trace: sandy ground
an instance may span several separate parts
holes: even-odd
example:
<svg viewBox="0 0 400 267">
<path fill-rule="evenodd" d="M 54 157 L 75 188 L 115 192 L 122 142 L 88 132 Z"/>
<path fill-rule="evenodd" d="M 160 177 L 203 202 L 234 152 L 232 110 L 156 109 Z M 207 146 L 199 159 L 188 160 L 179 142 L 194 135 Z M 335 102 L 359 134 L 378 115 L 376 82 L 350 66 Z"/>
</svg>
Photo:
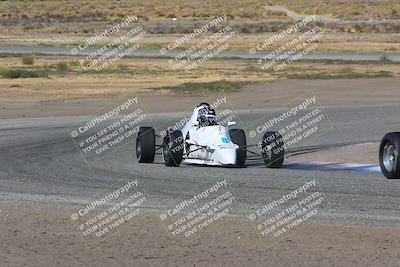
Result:
<svg viewBox="0 0 400 267">
<path fill-rule="evenodd" d="M 381 105 L 399 103 L 400 101 L 399 78 L 372 78 L 370 79 L 343 79 L 321 80 L 285 80 L 257 83 L 246 86 L 241 91 L 227 94 L 227 101 L 233 110 L 246 110 L 270 108 L 280 108 L 289 107 L 290 103 L 298 97 L 315 95 L 321 106 Z M 124 97 L 123 94 L 99 98 L 92 98 L 88 97 L 82 98 L 67 98 L 59 97 L 55 98 L 21 97 L 0 97 L 0 118 L 41 117 L 82 115 L 90 115 L 106 105 Z M 211 93 L 207 96 L 192 94 L 171 95 L 164 92 L 134 92 L 130 95 L 139 96 L 142 105 L 147 113 L 181 112 L 192 109 L 193 106 L 212 96 L 221 96 L 221 94 Z"/>
<path fill-rule="evenodd" d="M 261 266 L 399 266 L 400 258 L 400 230 L 392 228 L 366 227 L 334 225 L 299 225 L 291 235 L 271 244 L 257 237 L 254 227 L 245 220 L 228 218 L 218 227 L 207 231 L 197 238 L 184 245 L 173 240 L 164 229 L 159 218 L 154 214 L 144 215 L 136 219 L 134 226 L 127 227 L 101 242 L 97 247 L 89 248 L 83 243 L 64 209 L 59 207 L 45 207 L 39 208 L 31 206 L 15 207 L 3 206 L 0 211 L 1 223 L 0 266 L 78 266 L 85 265 L 110 266 Z"/>
</svg>

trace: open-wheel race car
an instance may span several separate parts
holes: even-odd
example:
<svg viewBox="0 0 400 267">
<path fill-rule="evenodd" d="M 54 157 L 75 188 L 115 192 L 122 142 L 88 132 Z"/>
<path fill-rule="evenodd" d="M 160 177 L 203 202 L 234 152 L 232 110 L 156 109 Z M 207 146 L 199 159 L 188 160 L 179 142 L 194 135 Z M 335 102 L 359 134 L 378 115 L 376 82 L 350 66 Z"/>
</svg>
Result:
<svg viewBox="0 0 400 267">
<path fill-rule="evenodd" d="M 181 130 L 173 130 L 170 128 L 163 132 L 163 136 L 156 134 L 153 127 L 140 127 L 136 141 L 136 154 L 138 162 L 143 163 L 153 163 L 156 154 L 158 150 L 162 150 L 162 157 L 166 166 L 172 166 L 177 167 L 182 163 L 214 166 L 237 167 L 242 167 L 246 166 L 247 152 L 261 156 L 267 168 L 281 168 L 284 160 L 284 149 L 282 136 L 277 132 L 266 132 L 264 135 L 260 145 L 248 145 L 246 139 L 246 135 L 243 129 L 232 128 L 237 122 L 230 121 L 227 126 L 221 125 L 217 120 L 217 116 L 215 110 L 207 103 L 202 103 L 193 110 L 192 115 Z M 249 147 L 261 147 L 260 153 L 248 150 Z M 164 138 L 162 144 L 156 144 L 156 136 Z"/>
<path fill-rule="evenodd" d="M 380 145 L 379 154 L 379 161 L 382 172 L 384 176 L 390 179 L 400 179 L 400 160 L 399 156 L 400 146 L 400 132 L 392 132 L 386 134 L 383 138 Z"/>
</svg>

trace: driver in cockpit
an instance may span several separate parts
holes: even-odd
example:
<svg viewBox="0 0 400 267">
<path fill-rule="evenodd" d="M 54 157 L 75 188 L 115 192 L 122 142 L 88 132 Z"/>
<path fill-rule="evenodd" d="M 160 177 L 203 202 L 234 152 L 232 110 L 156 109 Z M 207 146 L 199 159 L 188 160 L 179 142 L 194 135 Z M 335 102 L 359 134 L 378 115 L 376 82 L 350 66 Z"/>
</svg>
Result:
<svg viewBox="0 0 400 267">
<path fill-rule="evenodd" d="M 204 106 L 203 108 L 198 111 L 198 114 L 197 119 L 199 123 L 199 127 L 204 127 L 213 125 L 217 125 L 217 117 L 215 111 L 215 110 L 208 106 Z"/>
</svg>

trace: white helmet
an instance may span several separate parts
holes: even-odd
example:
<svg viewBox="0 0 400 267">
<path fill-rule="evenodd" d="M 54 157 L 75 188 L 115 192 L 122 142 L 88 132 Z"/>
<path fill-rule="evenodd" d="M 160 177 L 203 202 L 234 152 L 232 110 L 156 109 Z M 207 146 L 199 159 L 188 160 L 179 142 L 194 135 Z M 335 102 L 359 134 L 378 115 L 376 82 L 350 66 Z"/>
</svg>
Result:
<svg viewBox="0 0 400 267">
<path fill-rule="evenodd" d="M 216 125 L 217 123 L 217 117 L 215 111 L 209 104 L 205 103 L 201 103 L 198 107 L 202 107 L 202 108 L 198 110 L 198 114 L 197 119 L 199 123 L 200 126 L 205 126 Z"/>
</svg>

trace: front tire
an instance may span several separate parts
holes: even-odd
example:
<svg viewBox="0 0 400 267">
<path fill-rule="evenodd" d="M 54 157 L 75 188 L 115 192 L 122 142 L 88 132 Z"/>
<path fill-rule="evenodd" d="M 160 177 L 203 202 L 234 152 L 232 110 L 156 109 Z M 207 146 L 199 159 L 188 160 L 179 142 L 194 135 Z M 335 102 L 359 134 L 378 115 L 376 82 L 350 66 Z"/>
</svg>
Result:
<svg viewBox="0 0 400 267">
<path fill-rule="evenodd" d="M 175 167 L 179 167 L 182 161 L 183 157 L 183 145 L 184 147 L 183 136 L 181 132 L 182 131 L 176 130 L 171 132 L 167 132 L 167 133 L 163 140 L 163 153 L 164 162 L 166 166 Z"/>
<path fill-rule="evenodd" d="M 151 127 L 140 127 L 139 130 L 136 140 L 136 156 L 139 163 L 152 163 L 154 162 L 155 152 L 155 132 L 153 128 Z"/>
<path fill-rule="evenodd" d="M 278 132 L 266 132 L 263 137 L 262 144 L 262 156 L 265 164 L 267 168 L 282 168 L 284 159 L 284 145 L 282 137 Z"/>
<path fill-rule="evenodd" d="M 382 172 L 386 178 L 391 179 L 400 179 L 400 160 L 399 156 L 400 146 L 400 132 L 393 132 L 385 135 L 382 140 L 380 145 L 379 156 L 379 161 Z"/>
<path fill-rule="evenodd" d="M 240 129 L 229 129 L 229 134 L 233 143 L 239 146 L 239 147 L 236 151 L 237 160 L 236 161 L 236 165 L 240 167 L 246 166 L 245 165 L 247 156 L 246 149 L 247 144 L 246 137 L 244 130 Z"/>
</svg>

